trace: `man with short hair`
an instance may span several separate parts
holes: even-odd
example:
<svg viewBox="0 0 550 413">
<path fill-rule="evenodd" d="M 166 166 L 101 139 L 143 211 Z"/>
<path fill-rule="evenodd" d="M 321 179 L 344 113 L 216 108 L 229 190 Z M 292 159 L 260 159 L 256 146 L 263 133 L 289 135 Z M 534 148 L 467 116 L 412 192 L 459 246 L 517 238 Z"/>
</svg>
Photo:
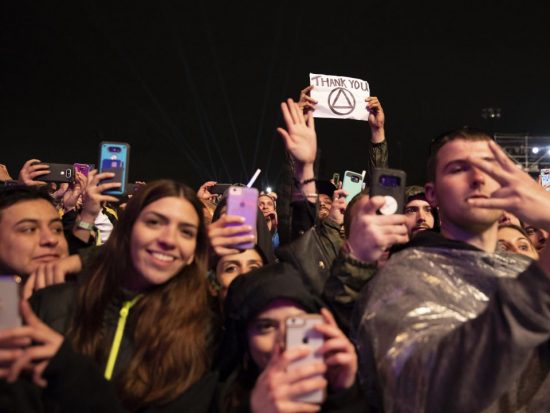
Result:
<svg viewBox="0 0 550 413">
<path fill-rule="evenodd" d="M 426 199 L 424 188 L 417 186 L 411 186 L 406 189 L 405 198 L 404 214 L 406 218 L 406 224 L 410 238 L 421 231 L 432 229 L 436 226 L 437 217 L 435 212 L 436 210 L 432 208 Z"/>
<path fill-rule="evenodd" d="M 394 255 L 363 291 L 358 303 L 355 333 L 361 361 L 360 368 L 373 405 L 387 412 L 527 412 L 550 411 L 550 252 L 545 248 L 538 264 L 529 258 L 516 254 L 496 253 L 498 221 L 504 210 L 546 229 L 550 229 L 550 195 L 515 165 L 487 134 L 467 127 L 447 133 L 433 142 L 428 167 L 426 196 L 433 208 L 438 206 L 441 217 L 441 234 L 430 231 L 419 232 L 404 250 Z M 369 251 L 356 242 L 353 252 L 357 260 L 368 261 Z"/>
<path fill-rule="evenodd" d="M 36 270 L 40 264 L 51 262 L 55 261 L 68 255 L 68 246 L 64 234 L 62 221 L 48 194 L 32 188 L 24 187 L 11 187 L 3 190 L 0 194 L 0 273 L 5 274 L 14 274 L 26 276 Z"/>
</svg>

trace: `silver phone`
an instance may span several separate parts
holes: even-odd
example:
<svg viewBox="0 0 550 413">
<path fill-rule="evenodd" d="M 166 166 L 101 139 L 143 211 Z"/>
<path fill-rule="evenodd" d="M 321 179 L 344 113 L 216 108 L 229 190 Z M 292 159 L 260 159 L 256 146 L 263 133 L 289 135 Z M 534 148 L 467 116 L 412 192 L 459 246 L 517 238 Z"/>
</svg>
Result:
<svg viewBox="0 0 550 413">
<path fill-rule="evenodd" d="M 14 327 L 21 326 L 22 322 L 19 310 L 21 277 L 13 275 L 0 275 L 0 330 Z"/>
</svg>

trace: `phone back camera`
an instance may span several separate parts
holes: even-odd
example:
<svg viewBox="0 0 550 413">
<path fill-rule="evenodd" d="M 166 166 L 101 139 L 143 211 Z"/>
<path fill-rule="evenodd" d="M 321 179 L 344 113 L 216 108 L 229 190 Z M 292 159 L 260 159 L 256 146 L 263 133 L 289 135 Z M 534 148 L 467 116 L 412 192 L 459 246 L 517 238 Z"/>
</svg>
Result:
<svg viewBox="0 0 550 413">
<path fill-rule="evenodd" d="M 302 343 L 307 344 L 309 343 L 309 338 L 308 336 L 304 336 L 302 340 Z"/>
<path fill-rule="evenodd" d="M 65 176 L 68 178 L 71 178 L 72 177 L 72 173 L 71 169 L 67 169 L 65 172 Z"/>
<path fill-rule="evenodd" d="M 109 153 L 110 152 L 118 153 L 121 152 L 121 148 L 114 146 L 109 146 L 108 149 Z"/>
<path fill-rule="evenodd" d="M 245 207 L 245 203 L 244 202 L 240 202 L 240 207 L 243 208 Z"/>
<path fill-rule="evenodd" d="M 351 179 L 351 181 L 356 183 L 359 182 L 359 178 L 355 176 L 352 176 Z"/>
</svg>

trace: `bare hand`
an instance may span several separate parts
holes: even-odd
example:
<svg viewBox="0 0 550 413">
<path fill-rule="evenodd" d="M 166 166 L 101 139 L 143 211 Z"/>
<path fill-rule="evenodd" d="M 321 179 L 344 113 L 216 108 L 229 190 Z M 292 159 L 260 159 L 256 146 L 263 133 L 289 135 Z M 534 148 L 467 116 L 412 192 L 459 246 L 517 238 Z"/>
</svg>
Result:
<svg viewBox="0 0 550 413">
<path fill-rule="evenodd" d="M 384 252 L 393 245 L 406 243 L 409 239 L 407 229 L 405 225 L 406 217 L 400 214 L 390 215 L 377 215 L 377 210 L 383 206 L 385 202 L 384 197 L 376 196 L 371 198 L 365 197 L 359 200 L 354 206 L 353 216 L 350 228 L 349 236 L 346 244 L 350 251 L 352 257 L 365 262 L 374 262 L 380 258 Z"/>
<path fill-rule="evenodd" d="M 197 196 L 199 199 L 210 200 L 215 196 L 215 195 L 209 192 L 209 188 L 210 188 L 218 183 L 215 181 L 208 181 L 204 183 L 203 183 L 197 192 Z"/>
<path fill-rule="evenodd" d="M 374 96 L 370 96 L 365 100 L 367 104 L 367 109 L 369 113 L 368 121 L 371 129 L 371 142 L 376 143 L 382 142 L 385 138 L 384 125 L 385 121 L 385 117 L 383 109 L 378 98 Z"/>
<path fill-rule="evenodd" d="M 40 387 L 47 387 L 47 382 L 42 378 L 42 374 L 46 368 L 50 360 L 58 351 L 63 341 L 63 336 L 52 329 L 42 322 L 34 313 L 26 300 L 21 300 L 21 313 L 27 325 L 26 326 L 18 327 L 0 332 L 0 341 L 3 339 L 23 339 L 31 341 L 33 344 L 25 348 L 21 348 L 7 372 L 0 370 L 0 377 L 5 377 L 8 382 L 15 382 L 23 370 L 32 372 L 33 382 Z"/>
<path fill-rule="evenodd" d="M 0 181 L 4 181 L 3 182 L 12 180 L 11 176 L 10 176 L 6 166 L 2 164 L 0 164 Z"/>
<path fill-rule="evenodd" d="M 355 382 L 358 366 L 357 354 L 353 345 L 350 341 L 340 329 L 331 313 L 324 307 L 321 312 L 326 324 L 319 324 L 315 326 L 315 330 L 325 335 L 325 343 L 316 351 L 323 355 L 327 368 L 326 378 L 330 387 L 335 390 L 340 390 L 350 388 Z"/>
<path fill-rule="evenodd" d="M 333 200 L 328 216 L 331 220 L 340 225 L 342 225 L 344 221 L 344 214 L 347 206 L 347 202 L 346 198 L 348 194 L 345 190 L 341 189 L 334 190 Z"/>
<path fill-rule="evenodd" d="M 316 158 L 317 144 L 317 140 L 314 123 L 314 118 L 310 117 L 306 120 L 302 111 L 292 99 L 288 99 L 287 102 L 281 102 L 281 108 L 286 125 L 286 130 L 282 128 L 277 128 L 277 130 L 284 140 L 286 148 L 292 155 L 296 162 L 303 164 L 313 164 Z"/>
<path fill-rule="evenodd" d="M 294 401 L 295 398 L 313 391 L 326 389 L 327 381 L 320 376 L 326 372 L 325 363 L 308 363 L 292 369 L 288 369 L 289 365 L 294 361 L 301 359 L 307 356 L 311 350 L 307 347 L 302 346 L 287 350 L 281 354 L 277 346 L 270 361 L 258 378 L 250 396 L 251 410 L 254 413 L 304 412 L 316 412 L 320 410 L 319 405 Z"/>
<path fill-rule="evenodd" d="M 43 181 L 36 181 L 35 178 L 50 173 L 49 165 L 45 164 L 41 164 L 39 159 L 31 159 L 26 161 L 19 173 L 18 182 L 20 185 L 33 186 L 47 185 L 47 183 Z"/>
<path fill-rule="evenodd" d="M 66 281 L 66 274 L 75 274 L 81 271 L 82 267 L 82 263 L 79 255 L 72 255 L 61 259 L 54 262 L 42 264 L 32 273 L 30 275 L 23 288 L 22 297 L 24 299 L 29 299 L 33 292 L 51 285 L 63 283 Z"/>
<path fill-rule="evenodd" d="M 311 85 L 301 90 L 298 105 L 304 114 L 307 114 L 315 110 L 315 106 L 318 102 L 315 99 L 311 98 L 310 93 L 315 86 Z"/>
<path fill-rule="evenodd" d="M 239 216 L 223 215 L 222 217 L 208 226 L 208 235 L 210 242 L 210 244 L 217 256 L 221 256 L 239 253 L 241 251 L 234 246 L 246 242 L 256 242 L 256 237 L 252 234 L 253 228 L 248 225 L 242 225 L 245 221 L 243 217 Z"/>
<path fill-rule="evenodd" d="M 473 206 L 492 209 L 502 209 L 515 215 L 521 220 L 539 228 L 550 230 L 550 193 L 545 190 L 515 164 L 495 142 L 489 141 L 488 145 L 495 158 L 495 163 L 476 157 L 470 157 L 469 162 L 499 183 L 501 188 L 492 193 L 490 198 L 471 198 L 467 201 Z"/>
<path fill-rule="evenodd" d="M 101 210 L 101 203 L 109 201 L 112 202 L 118 202 L 117 198 L 111 195 L 103 194 L 104 191 L 120 188 L 121 184 L 118 182 L 113 182 L 100 184 L 101 180 L 114 177 L 114 173 L 108 172 L 99 173 L 95 169 L 89 172 L 86 184 L 82 196 L 83 200 L 83 204 L 80 216 L 88 222 L 93 223 Z"/>
</svg>

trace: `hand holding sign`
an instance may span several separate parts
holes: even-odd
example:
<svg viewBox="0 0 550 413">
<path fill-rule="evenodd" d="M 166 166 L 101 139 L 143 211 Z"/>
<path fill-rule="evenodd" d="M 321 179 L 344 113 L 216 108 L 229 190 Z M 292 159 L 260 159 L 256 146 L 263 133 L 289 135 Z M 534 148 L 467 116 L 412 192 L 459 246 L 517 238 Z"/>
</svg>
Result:
<svg viewBox="0 0 550 413">
<path fill-rule="evenodd" d="M 385 120 L 385 116 L 381 105 L 377 97 L 371 96 L 365 99 L 367 105 L 366 106 L 369 113 L 368 120 L 371 130 L 372 135 L 371 140 L 373 143 L 377 143 L 381 142 L 385 139 L 384 124 Z"/>
</svg>

